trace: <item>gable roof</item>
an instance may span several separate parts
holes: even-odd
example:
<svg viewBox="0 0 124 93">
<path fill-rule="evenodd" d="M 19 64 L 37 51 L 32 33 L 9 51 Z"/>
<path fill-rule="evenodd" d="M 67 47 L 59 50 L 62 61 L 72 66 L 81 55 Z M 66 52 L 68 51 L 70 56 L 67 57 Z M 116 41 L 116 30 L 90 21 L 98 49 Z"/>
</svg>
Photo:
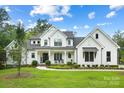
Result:
<svg viewBox="0 0 124 93">
<path fill-rule="evenodd" d="M 14 40 L 8 44 L 4 49 L 5 50 L 14 44 L 15 44 L 16 41 Z"/>
<path fill-rule="evenodd" d="M 113 44 L 119 48 L 121 47 L 110 37 L 107 33 L 106 33 L 98 26 L 96 27 L 95 27 L 91 33 L 92 34 L 97 30 L 101 32 L 104 36 L 108 38 L 108 40 L 110 40 Z"/>
<path fill-rule="evenodd" d="M 108 40 L 110 40 L 113 44 L 119 48 L 120 48 L 117 43 L 114 42 L 109 35 L 104 32 L 101 28 L 97 26 L 97 27 L 94 28 L 93 31 L 88 34 L 85 39 L 80 42 L 76 47 L 77 47 L 83 42 L 90 36 L 91 36 L 93 40 L 94 40 L 102 46 L 104 47 L 101 43 L 95 40 L 91 35 L 97 30 L 101 32 L 104 36 L 108 38 Z"/>
<path fill-rule="evenodd" d="M 75 48 L 85 37 L 74 37 L 74 42 L 73 40 L 74 43 Z"/>
</svg>

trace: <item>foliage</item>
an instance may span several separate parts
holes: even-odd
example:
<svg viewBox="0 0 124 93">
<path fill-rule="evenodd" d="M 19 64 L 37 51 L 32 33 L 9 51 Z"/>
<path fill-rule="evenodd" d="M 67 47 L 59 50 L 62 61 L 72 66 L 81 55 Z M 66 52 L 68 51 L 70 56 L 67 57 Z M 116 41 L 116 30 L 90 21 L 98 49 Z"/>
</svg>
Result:
<svg viewBox="0 0 124 93">
<path fill-rule="evenodd" d="M 9 21 L 10 18 L 8 14 L 5 9 L 1 8 L 0 9 L 0 48 L 2 48 L 2 49 L 13 40 L 14 36 L 13 32 L 14 33 L 13 31 L 13 27 L 6 22 Z M 12 29 L 10 29 L 11 27 Z M 4 41 L 4 42 L 3 43 L 3 41 Z"/>
<path fill-rule="evenodd" d="M 47 60 L 45 62 L 46 66 L 50 66 L 51 65 L 51 61 Z"/>
<path fill-rule="evenodd" d="M 122 63 L 124 63 L 124 58 L 121 58 L 120 61 Z"/>
<path fill-rule="evenodd" d="M 118 65 L 110 65 L 110 67 L 114 68 L 118 68 Z"/>
<path fill-rule="evenodd" d="M 9 57 L 10 55 L 13 60 L 14 61 L 18 62 L 21 58 L 21 50 L 17 49 L 12 49 L 9 53 Z"/>
<path fill-rule="evenodd" d="M 0 62 L 3 61 L 3 62 L 6 61 L 6 51 L 1 49 L 0 50 Z"/>
<path fill-rule="evenodd" d="M 74 64 L 71 62 L 67 62 L 68 63 L 66 64 L 70 66 Z"/>
<path fill-rule="evenodd" d="M 1 61 L 0 64 L 0 70 L 5 68 L 5 66 Z"/>
<path fill-rule="evenodd" d="M 24 49 L 22 49 L 24 46 L 24 42 L 25 34 L 23 26 L 21 23 L 18 23 L 16 30 L 16 38 L 15 36 L 16 45 L 17 47 L 12 49 L 10 52 L 10 56 L 14 59 L 13 60 L 17 62 L 18 66 L 18 76 L 20 76 L 21 62 L 22 54 L 22 50 Z"/>
<path fill-rule="evenodd" d="M 8 14 L 4 8 L 0 8 L 0 26 L 1 28 L 6 20 L 7 22 L 10 18 Z"/>
<path fill-rule="evenodd" d="M 117 41 L 117 43 L 120 47 L 124 47 L 124 33 L 118 30 L 119 31 L 115 32 L 115 34 L 113 35 L 113 39 L 116 43 Z"/>
<path fill-rule="evenodd" d="M 52 25 L 48 23 L 48 21 L 47 20 L 39 19 L 38 19 L 35 27 L 33 28 L 31 28 L 26 31 L 26 35 L 25 39 L 27 40 L 33 36 L 35 36 L 39 34 L 41 34 L 45 31 L 49 29 Z"/>
<path fill-rule="evenodd" d="M 38 62 L 35 60 L 32 61 L 32 66 L 35 67 L 38 65 Z"/>
<path fill-rule="evenodd" d="M 50 23 L 49 25 L 47 20 L 43 20 L 39 19 L 37 20 L 37 24 L 34 28 L 34 30 L 40 33 L 42 33 L 50 27 L 51 27 L 51 25 Z"/>
<path fill-rule="evenodd" d="M 119 51 L 119 55 L 120 63 L 124 63 L 124 49 L 120 49 Z"/>
<path fill-rule="evenodd" d="M 80 65 L 76 64 L 73 64 L 73 68 L 80 68 Z"/>
</svg>

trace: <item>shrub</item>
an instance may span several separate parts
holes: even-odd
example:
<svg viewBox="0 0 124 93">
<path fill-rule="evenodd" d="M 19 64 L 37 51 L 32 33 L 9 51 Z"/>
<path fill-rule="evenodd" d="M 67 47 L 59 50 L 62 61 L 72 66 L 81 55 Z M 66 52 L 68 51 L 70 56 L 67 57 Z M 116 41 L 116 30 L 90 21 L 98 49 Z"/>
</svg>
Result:
<svg viewBox="0 0 124 93">
<path fill-rule="evenodd" d="M 35 60 L 32 61 L 32 66 L 35 67 L 38 65 L 38 62 Z"/>
<path fill-rule="evenodd" d="M 110 65 L 111 68 L 118 68 L 118 65 Z"/>
<path fill-rule="evenodd" d="M 73 65 L 78 63 L 75 62 L 72 63 Z"/>
<path fill-rule="evenodd" d="M 4 69 L 5 67 L 5 65 L 1 63 L 0 64 L 0 69 Z"/>
<path fill-rule="evenodd" d="M 120 62 L 124 63 L 124 58 L 122 58 L 121 57 Z"/>
<path fill-rule="evenodd" d="M 82 65 L 82 67 L 85 67 L 85 65 Z"/>
<path fill-rule="evenodd" d="M 73 68 L 80 68 L 80 65 L 75 64 L 74 63 Z"/>
<path fill-rule="evenodd" d="M 45 62 L 46 66 L 50 66 L 51 65 L 51 61 L 47 60 Z"/>
<path fill-rule="evenodd" d="M 97 68 L 99 66 L 97 65 L 92 65 L 93 68 Z"/>
<path fill-rule="evenodd" d="M 90 65 L 87 65 L 88 68 L 90 68 Z"/>
<path fill-rule="evenodd" d="M 67 64 L 68 66 L 72 66 L 74 64 L 71 62 L 67 62 Z"/>
</svg>

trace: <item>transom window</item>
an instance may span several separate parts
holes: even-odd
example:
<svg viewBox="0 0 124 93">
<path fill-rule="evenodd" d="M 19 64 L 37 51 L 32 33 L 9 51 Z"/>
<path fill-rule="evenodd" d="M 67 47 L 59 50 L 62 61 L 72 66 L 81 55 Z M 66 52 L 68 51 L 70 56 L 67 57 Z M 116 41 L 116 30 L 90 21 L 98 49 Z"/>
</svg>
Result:
<svg viewBox="0 0 124 93">
<path fill-rule="evenodd" d="M 55 39 L 54 42 L 54 46 L 62 46 L 62 40 L 60 39 Z"/>
<path fill-rule="evenodd" d="M 62 60 L 62 53 L 54 53 L 54 60 Z"/>
<path fill-rule="evenodd" d="M 84 55 L 83 53 L 85 60 L 85 62 L 93 62 L 94 60 L 94 58 L 95 52 L 84 52 Z"/>
<path fill-rule="evenodd" d="M 35 58 L 35 53 L 32 53 L 31 56 L 31 58 Z"/>
<path fill-rule="evenodd" d="M 111 60 L 111 53 L 112 52 L 108 51 L 106 53 L 106 58 L 107 62 L 110 62 Z"/>
<path fill-rule="evenodd" d="M 44 46 L 47 46 L 48 45 L 48 41 L 46 40 L 44 40 Z"/>
</svg>

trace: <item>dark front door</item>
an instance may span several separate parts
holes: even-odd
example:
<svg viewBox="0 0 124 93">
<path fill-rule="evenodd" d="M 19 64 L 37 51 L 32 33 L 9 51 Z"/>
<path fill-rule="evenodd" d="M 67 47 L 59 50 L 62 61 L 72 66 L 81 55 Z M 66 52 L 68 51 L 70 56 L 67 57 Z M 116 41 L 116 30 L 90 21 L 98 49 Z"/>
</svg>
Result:
<svg viewBox="0 0 124 93">
<path fill-rule="evenodd" d="M 49 59 L 48 54 L 49 53 L 43 53 L 43 63 L 47 60 Z"/>
</svg>

